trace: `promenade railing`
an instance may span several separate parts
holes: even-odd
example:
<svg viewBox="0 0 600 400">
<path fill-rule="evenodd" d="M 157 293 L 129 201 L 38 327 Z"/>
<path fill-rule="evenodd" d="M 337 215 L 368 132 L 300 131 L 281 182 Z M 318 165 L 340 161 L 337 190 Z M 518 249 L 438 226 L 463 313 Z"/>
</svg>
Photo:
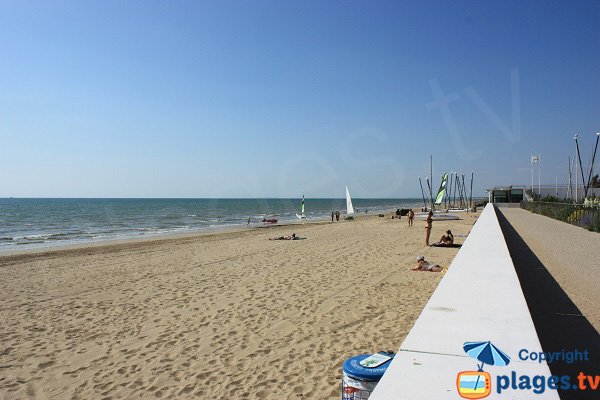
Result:
<svg viewBox="0 0 600 400">
<path fill-rule="evenodd" d="M 531 201 L 521 202 L 521 208 L 528 210 L 532 212 L 575 225 L 580 226 L 592 231 L 600 232 L 600 206 L 596 205 L 587 206 L 582 204 L 551 202 Z"/>
</svg>

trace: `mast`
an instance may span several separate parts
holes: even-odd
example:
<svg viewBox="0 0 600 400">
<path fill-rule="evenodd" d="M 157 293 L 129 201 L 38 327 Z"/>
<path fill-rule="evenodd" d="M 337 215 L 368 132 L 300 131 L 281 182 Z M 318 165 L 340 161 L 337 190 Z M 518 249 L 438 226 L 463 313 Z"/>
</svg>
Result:
<svg viewBox="0 0 600 400">
<path fill-rule="evenodd" d="M 596 153 L 597 152 L 598 142 L 600 138 L 600 132 L 596 133 L 597 136 L 594 150 L 592 158 L 590 169 L 588 177 L 588 183 L 586 187 L 586 198 L 587 196 L 587 192 L 591 184 L 591 182 Z"/>
<path fill-rule="evenodd" d="M 432 191 L 433 184 L 432 177 L 432 155 L 430 155 L 430 183 L 431 183 L 429 187 L 430 195 L 430 208 L 433 212 L 434 208 Z"/>
<path fill-rule="evenodd" d="M 575 201 L 576 205 L 578 201 L 578 169 L 579 165 L 577 161 L 577 159 L 574 155 L 575 171 Z M 573 140 L 577 141 L 578 134 L 575 134 Z M 577 156 L 577 151 L 576 154 Z"/>
<path fill-rule="evenodd" d="M 428 188 L 429 192 L 432 193 L 432 189 L 429 179 L 429 177 L 426 177 L 426 181 Z M 433 209 L 431 208 L 429 209 L 433 211 Z M 431 203 L 430 201 L 430 205 L 431 207 Z M 431 197 L 430 200 L 431 202 Z"/>
<path fill-rule="evenodd" d="M 420 177 L 418 177 L 419 181 L 422 194 L 422 195 L 424 206 L 425 209 L 427 207 L 425 198 L 423 189 L 422 182 Z"/>
<path fill-rule="evenodd" d="M 467 200 L 466 191 L 466 187 L 464 179 L 464 172 L 462 175 L 462 192 L 464 196 L 463 207 L 463 208 L 467 208 L 466 205 Z M 462 195 L 461 198 L 463 198 Z"/>
<path fill-rule="evenodd" d="M 455 177 L 455 189 L 453 192 L 453 206 L 456 207 L 456 193 L 458 190 L 458 173 L 456 172 L 454 173 Z"/>
<path fill-rule="evenodd" d="M 474 175 L 474 171 L 472 171 L 471 178 L 470 190 L 469 203 L 469 208 L 471 208 L 473 207 L 472 202 L 472 193 L 473 185 Z"/>
<path fill-rule="evenodd" d="M 582 179 L 582 183 L 584 186 L 584 197 L 587 197 L 587 186 L 585 180 L 583 169 L 583 166 L 581 162 L 581 157 L 579 149 L 578 140 L 578 135 L 576 134 L 574 138 L 574 139 L 576 143 L 576 149 L 580 167 Z"/>
<path fill-rule="evenodd" d="M 453 207 L 451 203 L 452 195 L 452 185 L 453 179 L 452 181 L 453 172 L 450 172 L 450 183 L 448 187 L 448 191 L 447 196 L 449 205 L 448 208 L 452 208 Z"/>
<path fill-rule="evenodd" d="M 538 154 L 538 192 L 541 201 L 541 156 Z"/>
<path fill-rule="evenodd" d="M 569 155 L 568 160 L 568 170 L 569 168 L 568 176 L 569 180 L 568 181 L 568 190 L 567 197 L 570 199 L 572 199 L 572 194 L 573 196 L 572 189 L 572 170 L 571 159 Z"/>
</svg>

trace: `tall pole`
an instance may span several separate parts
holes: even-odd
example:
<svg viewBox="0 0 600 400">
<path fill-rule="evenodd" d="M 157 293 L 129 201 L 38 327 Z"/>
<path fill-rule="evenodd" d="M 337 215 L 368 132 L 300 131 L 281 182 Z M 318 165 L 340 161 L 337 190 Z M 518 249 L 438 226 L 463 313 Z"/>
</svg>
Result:
<svg viewBox="0 0 600 400">
<path fill-rule="evenodd" d="M 538 166 L 538 190 L 540 198 L 541 198 L 541 159 L 539 154 L 538 157 L 538 162 L 537 160 Z"/>
<path fill-rule="evenodd" d="M 448 208 L 452 208 L 451 200 L 452 198 L 452 186 L 453 178 L 452 180 L 453 174 L 453 172 L 449 172 L 449 176 L 450 180 L 448 187 L 447 196 L 448 194 Z"/>
<path fill-rule="evenodd" d="M 455 186 L 456 190 L 455 191 L 454 198 L 456 205 L 457 208 L 461 208 L 460 201 L 460 180 L 457 172 L 455 175 Z M 458 193 L 458 201 L 457 203 L 456 196 Z"/>
<path fill-rule="evenodd" d="M 458 172 L 455 172 L 454 175 L 454 207 L 456 207 L 456 192 L 458 192 L 458 186 L 460 183 L 458 180 Z"/>
<path fill-rule="evenodd" d="M 467 208 L 467 185 L 465 185 L 465 174 L 463 174 L 463 191 L 465 195 L 465 208 Z"/>
<path fill-rule="evenodd" d="M 430 209 L 433 210 L 434 210 L 433 199 L 432 189 L 433 185 L 432 176 L 432 155 L 430 155 L 430 184 L 429 188 L 430 192 Z"/>
<path fill-rule="evenodd" d="M 426 177 L 426 184 L 427 182 L 428 189 L 431 195 L 432 189 L 432 185 L 430 183 L 429 177 Z M 434 211 L 433 210 L 433 208 L 431 208 L 432 204 L 432 200 L 430 196 L 430 210 Z"/>
<path fill-rule="evenodd" d="M 577 160 L 574 156 L 574 165 L 575 183 L 575 203 L 579 202 L 578 201 L 578 173 L 577 169 L 578 167 Z"/>
<path fill-rule="evenodd" d="M 574 170 L 575 178 L 575 203 L 579 202 L 578 201 L 578 167 L 579 165 L 576 157 L 574 157 L 575 165 L 575 172 Z M 578 134 L 575 134 L 573 140 L 577 141 Z M 578 145 L 576 148 L 576 156 L 578 153 Z"/>
<path fill-rule="evenodd" d="M 469 208 L 471 208 L 473 207 L 472 200 L 472 193 L 473 185 L 474 171 L 472 171 L 471 178 L 470 190 L 469 203 Z"/>
<path fill-rule="evenodd" d="M 568 160 L 568 166 L 569 170 L 568 175 L 569 180 L 568 181 L 568 198 L 571 199 L 572 199 L 573 194 L 572 189 L 572 170 L 571 159 L 569 155 Z"/>
<path fill-rule="evenodd" d="M 575 138 L 576 145 L 576 149 L 579 162 L 579 167 L 581 171 L 582 181 L 583 186 L 584 184 L 584 188 L 585 196 L 587 196 L 587 188 L 586 184 L 583 170 L 583 166 L 581 162 L 581 157 L 579 149 L 578 140 L 578 135 L 576 134 L 574 140 Z"/>
<path fill-rule="evenodd" d="M 598 142 L 600 138 L 600 132 L 596 133 L 597 137 L 593 154 L 589 173 L 588 178 L 588 183 L 586 189 L 586 198 L 587 196 L 587 192 L 590 186 L 592 177 L 596 153 L 598 145 Z"/>
<path fill-rule="evenodd" d="M 446 200 L 447 192 L 447 188 L 446 186 L 446 191 L 445 189 L 444 194 L 442 199 L 444 204 L 443 207 L 447 209 L 447 198 Z M 442 173 L 441 179 L 442 179 L 441 183 L 442 184 L 444 177 L 444 176 Z M 436 201 L 437 199 L 437 193 L 436 195 Z M 439 190 L 438 193 L 439 195 Z M 447 181 L 446 184 L 447 185 Z M 441 189 L 441 185 L 440 186 Z"/>
<path fill-rule="evenodd" d="M 534 191 L 533 184 L 533 166 L 534 158 L 535 157 L 531 156 L 531 191 L 533 196 Z"/>
<path fill-rule="evenodd" d="M 427 207 L 425 198 L 423 189 L 422 182 L 420 177 L 418 177 L 419 181 L 422 194 L 423 201 L 424 203 L 424 208 L 426 208 Z"/>
</svg>

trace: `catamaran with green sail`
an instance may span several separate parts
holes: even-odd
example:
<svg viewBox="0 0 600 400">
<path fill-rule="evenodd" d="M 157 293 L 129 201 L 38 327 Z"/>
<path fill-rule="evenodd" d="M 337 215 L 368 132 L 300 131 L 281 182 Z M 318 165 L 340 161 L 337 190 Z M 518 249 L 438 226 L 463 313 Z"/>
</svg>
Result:
<svg viewBox="0 0 600 400">
<path fill-rule="evenodd" d="M 297 218 L 302 220 L 307 218 L 305 214 L 305 202 L 304 195 L 303 193 L 302 197 L 300 214 L 296 213 Z"/>
</svg>

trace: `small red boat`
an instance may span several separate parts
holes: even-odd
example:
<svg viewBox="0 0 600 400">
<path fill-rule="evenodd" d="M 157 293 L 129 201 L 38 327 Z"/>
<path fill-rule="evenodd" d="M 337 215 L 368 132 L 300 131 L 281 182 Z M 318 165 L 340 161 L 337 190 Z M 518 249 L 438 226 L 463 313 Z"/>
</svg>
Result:
<svg viewBox="0 0 600 400">
<path fill-rule="evenodd" d="M 262 222 L 267 223 L 277 223 L 278 221 L 278 219 L 271 218 L 269 219 L 263 219 Z"/>
</svg>

